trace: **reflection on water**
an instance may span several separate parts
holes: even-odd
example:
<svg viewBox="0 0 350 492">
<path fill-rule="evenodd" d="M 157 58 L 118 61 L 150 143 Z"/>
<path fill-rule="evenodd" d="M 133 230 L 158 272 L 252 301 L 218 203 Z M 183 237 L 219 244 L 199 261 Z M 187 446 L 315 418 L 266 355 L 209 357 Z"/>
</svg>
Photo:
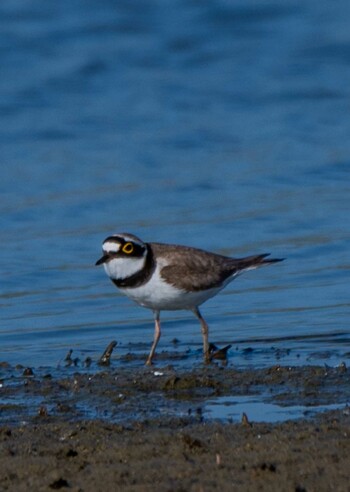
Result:
<svg viewBox="0 0 350 492">
<path fill-rule="evenodd" d="M 350 351 L 348 278 L 350 265 L 348 249 L 350 127 L 346 107 L 349 95 L 349 2 L 341 1 L 336 10 L 322 4 L 247 0 L 243 2 L 142 2 L 142 9 L 129 2 L 92 1 L 86 4 L 64 0 L 58 3 L 20 0 L 0 4 L 2 77 L 0 81 L 1 141 L 2 148 L 0 220 L 1 224 L 0 359 L 32 365 L 57 363 L 69 349 L 100 353 L 113 338 L 121 345 L 152 342 L 152 313 L 138 308 L 117 293 L 101 271 L 93 266 L 105 236 L 117 231 L 131 231 L 146 240 L 185 243 L 231 255 L 245 255 L 268 251 L 288 261 L 243 276 L 203 307 L 214 343 L 232 343 L 243 364 L 267 364 L 269 348 L 291 351 L 287 364 L 329 354 L 331 364 L 348 357 Z M 197 322 L 190 313 L 163 313 L 163 335 L 159 349 L 172 350 L 171 339 L 178 338 L 183 349 L 200 348 L 201 338 Z M 255 349 L 247 360 L 243 350 L 249 346 Z"/>
</svg>

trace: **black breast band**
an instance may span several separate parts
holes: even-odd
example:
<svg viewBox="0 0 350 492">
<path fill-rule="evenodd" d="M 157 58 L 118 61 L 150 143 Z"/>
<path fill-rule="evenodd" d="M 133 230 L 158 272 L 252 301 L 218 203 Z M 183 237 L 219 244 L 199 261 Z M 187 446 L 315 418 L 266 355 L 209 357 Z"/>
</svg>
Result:
<svg viewBox="0 0 350 492">
<path fill-rule="evenodd" d="M 151 248 L 147 243 L 147 251 L 145 264 L 143 268 L 139 271 L 128 277 L 121 279 L 111 279 L 114 284 L 119 288 L 134 288 L 139 287 L 143 285 L 148 282 L 152 275 L 155 269 L 155 262 Z"/>
</svg>

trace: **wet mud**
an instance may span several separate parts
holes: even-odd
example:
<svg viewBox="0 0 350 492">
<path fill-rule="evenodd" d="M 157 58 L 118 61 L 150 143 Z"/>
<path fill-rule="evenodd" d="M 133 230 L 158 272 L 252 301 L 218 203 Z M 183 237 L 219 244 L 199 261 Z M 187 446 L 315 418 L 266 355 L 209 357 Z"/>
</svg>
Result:
<svg viewBox="0 0 350 492">
<path fill-rule="evenodd" d="M 91 491 L 119 490 L 132 491 L 198 491 L 224 490 L 309 491 L 350 491 L 350 407 L 350 373 L 344 363 L 337 367 L 317 366 L 289 367 L 276 365 L 263 369 L 237 369 L 219 362 L 185 369 L 170 358 L 150 368 L 127 361 L 115 367 L 108 356 L 108 365 L 89 364 L 78 368 L 73 362 L 55 371 L 38 368 L 11 367 L 5 363 L 0 364 L 0 453 L 0 490 L 17 491 L 35 490 L 40 491 L 58 490 Z M 305 406 L 302 418 L 296 419 L 295 415 L 285 422 L 257 422 L 249 413 L 249 404 L 237 419 L 208 412 L 208 402 L 218 402 L 225 396 L 247 402 L 252 396 L 263 405 L 273 404 L 283 407 Z M 327 412 L 315 413 L 319 406 L 333 405 L 337 409 Z"/>
</svg>

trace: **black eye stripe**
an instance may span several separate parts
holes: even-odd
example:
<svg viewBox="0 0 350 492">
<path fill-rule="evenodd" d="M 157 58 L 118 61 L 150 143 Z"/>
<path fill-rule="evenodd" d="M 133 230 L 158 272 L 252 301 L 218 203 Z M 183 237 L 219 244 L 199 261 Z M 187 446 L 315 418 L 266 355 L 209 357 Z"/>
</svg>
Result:
<svg viewBox="0 0 350 492">
<path fill-rule="evenodd" d="M 143 256 L 145 249 L 145 247 L 131 241 L 124 241 L 124 242 L 121 246 L 121 248 L 119 254 L 130 257 L 139 257 Z"/>
<path fill-rule="evenodd" d="M 119 250 L 115 252 L 111 251 L 109 253 L 111 256 L 116 257 L 120 256 L 127 257 L 125 256 L 132 257 L 142 257 L 147 247 L 134 241 L 130 238 L 129 240 L 127 237 L 117 236 L 108 236 L 104 241 L 104 243 L 114 243 L 119 245 Z M 124 250 L 125 245 L 130 245 L 130 250 L 128 253 L 128 249 Z M 131 249 L 132 246 L 132 251 Z"/>
<path fill-rule="evenodd" d="M 126 252 L 127 255 L 132 256 L 138 257 L 143 256 L 145 249 L 146 248 L 136 243 L 131 243 L 133 242 L 129 241 L 126 244 L 128 245 L 130 243 L 133 249 L 129 252 Z M 125 246 L 124 244 L 123 248 Z"/>
</svg>

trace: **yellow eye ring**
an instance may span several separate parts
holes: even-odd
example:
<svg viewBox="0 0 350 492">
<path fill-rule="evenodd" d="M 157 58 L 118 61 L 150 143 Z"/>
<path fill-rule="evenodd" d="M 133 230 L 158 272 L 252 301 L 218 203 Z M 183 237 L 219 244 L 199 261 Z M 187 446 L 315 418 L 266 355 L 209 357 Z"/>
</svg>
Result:
<svg viewBox="0 0 350 492">
<path fill-rule="evenodd" d="M 122 251 L 127 254 L 131 254 L 133 252 L 134 248 L 132 243 L 131 242 L 127 242 L 127 244 L 126 242 L 122 248 Z"/>
</svg>

